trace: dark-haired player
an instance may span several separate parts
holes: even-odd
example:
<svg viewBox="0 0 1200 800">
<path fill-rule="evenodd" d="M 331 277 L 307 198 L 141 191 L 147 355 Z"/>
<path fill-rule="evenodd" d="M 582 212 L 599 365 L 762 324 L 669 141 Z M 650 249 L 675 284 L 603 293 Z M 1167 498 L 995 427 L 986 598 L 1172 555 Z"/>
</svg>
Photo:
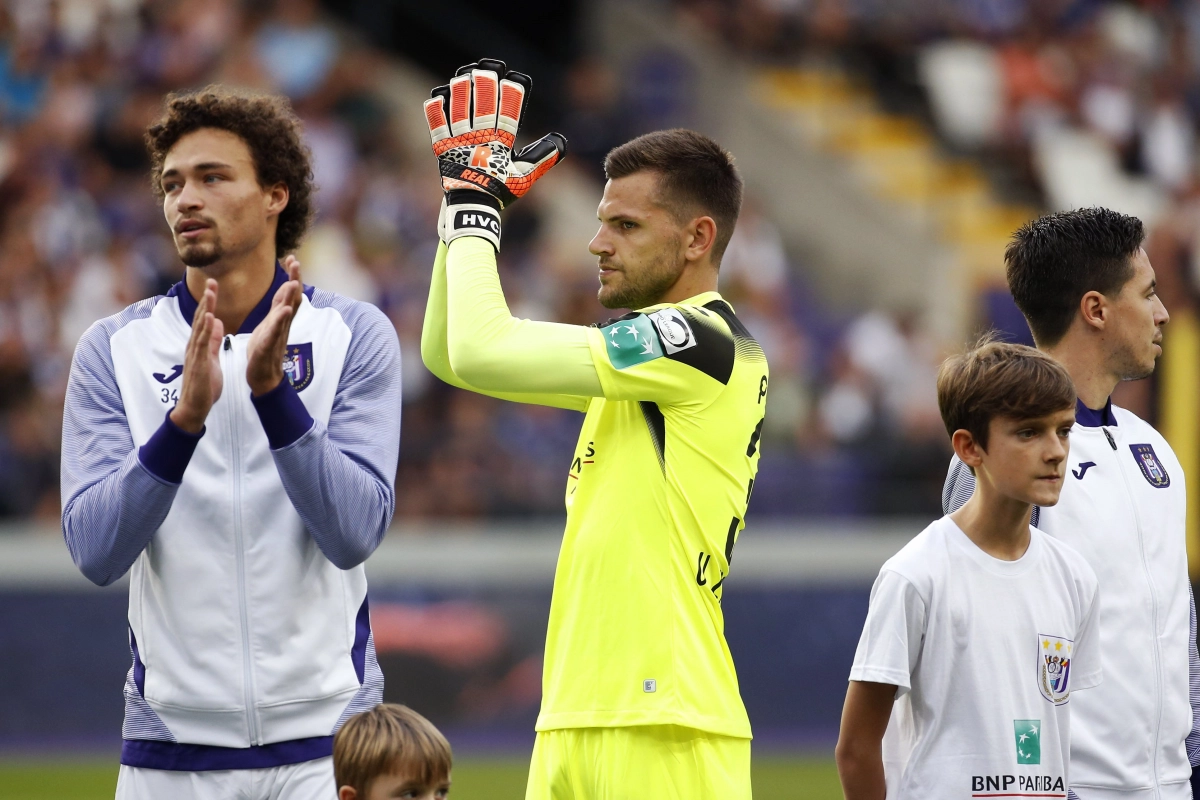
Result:
<svg viewBox="0 0 1200 800">
<path fill-rule="evenodd" d="M 1079 396 L 1066 482 L 1056 507 L 1038 509 L 1034 525 L 1081 551 L 1100 581 L 1100 637 L 1104 683 L 1075 700 L 1072 725 L 1071 789 L 1080 798 L 1189 798 L 1195 766 L 1200 760 L 1193 708 L 1197 678 L 1194 605 L 1188 580 L 1185 535 L 1185 475 L 1167 441 L 1147 423 L 1108 399 L 1118 382 L 1145 378 L 1154 371 L 1168 314 L 1155 291 L 1155 273 L 1141 245 L 1145 234 L 1140 220 L 1101 207 L 1048 215 L 1018 229 L 1006 252 L 1008 285 L 1040 348 L 1067 367 Z M 943 500 L 948 513 L 960 507 L 974 492 L 975 478 L 957 458 L 951 465 Z"/>
<path fill-rule="evenodd" d="M 392 517 L 398 448 L 399 352 L 394 329 L 375 307 L 301 284 L 294 260 L 286 272 L 277 260 L 297 247 L 308 223 L 312 188 L 307 149 L 302 146 L 299 123 L 283 99 L 213 88 L 168 97 L 165 116 L 146 131 L 154 183 L 187 274 L 167 295 L 145 300 L 91 326 L 76 349 L 66 397 L 62 456 L 63 530 L 72 557 L 89 580 L 106 586 L 130 571 L 129 638 L 133 665 L 128 675 L 118 798 L 173 798 L 325 800 L 333 795 L 332 742 L 341 721 L 380 702 L 383 684 L 371 643 L 363 563 L 380 541 Z"/>
<path fill-rule="evenodd" d="M 750 729 L 724 633 L 720 602 L 757 468 L 769 373 L 763 352 L 716 290 L 718 267 L 740 209 L 742 183 L 729 154 L 709 138 L 684 129 L 647 134 L 613 150 L 604 162 L 608 180 L 598 211 L 601 226 L 589 247 L 598 258 L 601 304 L 636 311 L 595 328 L 515 319 L 508 310 L 496 270 L 501 208 L 520 196 L 565 153 L 565 141 L 554 133 L 513 155 L 512 148 L 529 80 L 494 61 L 467 67 L 425 107 L 448 196 L 421 345 L 423 358 L 433 372 L 451 384 L 500 397 L 587 412 L 566 481 L 567 525 L 556 572 L 545 656 L 542 705 L 526 797 L 625 798 L 629 797 L 750 798 Z"/>
</svg>

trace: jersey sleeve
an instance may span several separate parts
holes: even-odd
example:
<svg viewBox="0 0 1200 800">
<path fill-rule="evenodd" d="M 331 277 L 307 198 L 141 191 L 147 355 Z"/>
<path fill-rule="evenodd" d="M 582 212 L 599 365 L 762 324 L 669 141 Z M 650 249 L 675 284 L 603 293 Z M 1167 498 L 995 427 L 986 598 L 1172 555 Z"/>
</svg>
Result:
<svg viewBox="0 0 1200 800">
<path fill-rule="evenodd" d="M 916 666 L 924 637 L 927 615 L 926 604 L 913 584 L 901 575 L 885 567 L 880 573 L 872 588 L 868 613 L 851 668 L 850 680 L 894 685 L 898 687 L 897 697 L 901 697 L 911 689 L 911 675 Z"/>
<path fill-rule="evenodd" d="M 488 394 L 572 395 L 581 398 L 568 407 L 584 410 L 588 398 L 601 396 L 602 392 L 588 344 L 588 329 L 582 326 L 521 319 L 512 316 L 504 297 L 497 271 L 495 250 L 490 243 L 477 237 L 460 237 L 446 249 L 446 352 L 450 371 L 467 386 Z"/>
<path fill-rule="evenodd" d="M 327 424 L 311 418 L 297 392 L 285 378 L 276 389 L 252 400 L 269 442 L 274 462 L 288 497 L 321 552 L 339 569 L 349 569 L 364 562 L 383 540 L 395 509 L 395 479 L 400 440 L 401 356 L 394 327 L 378 308 L 318 291 L 313 294 L 314 305 L 333 307 L 353 331 Z"/>
<path fill-rule="evenodd" d="M 80 571 L 92 582 L 105 587 L 126 573 L 150 541 L 170 510 L 182 477 L 199 438 L 177 429 L 166 416 L 158 432 L 140 449 L 134 446 L 111 356 L 110 330 L 100 321 L 86 332 L 75 350 L 64 403 L 61 470 L 62 528 L 67 548 Z"/>
<path fill-rule="evenodd" d="M 485 390 L 470 384 L 457 375 L 452 369 L 449 355 L 448 336 L 447 284 L 446 267 L 448 248 L 441 242 L 435 258 L 421 338 L 421 353 L 423 362 L 429 371 L 443 381 L 455 387 L 504 400 L 562 408 L 578 411 L 586 410 L 591 397 L 562 393 L 509 392 Z"/>
<path fill-rule="evenodd" d="M 1102 671 L 1099 653 L 1099 592 L 1098 583 L 1093 580 L 1092 584 L 1093 592 L 1090 600 L 1083 610 L 1083 620 L 1076 637 L 1075 648 L 1072 656 L 1073 690 L 1080 690 L 1090 688 L 1100 684 L 1102 680 Z"/>
<path fill-rule="evenodd" d="M 605 398 L 617 400 L 650 401 L 667 405 L 707 405 L 721 392 L 732 374 L 736 352 L 735 340 L 726 323 L 716 314 L 698 306 L 669 305 L 656 310 L 632 313 L 600 327 L 589 329 L 589 344 Z"/>
</svg>

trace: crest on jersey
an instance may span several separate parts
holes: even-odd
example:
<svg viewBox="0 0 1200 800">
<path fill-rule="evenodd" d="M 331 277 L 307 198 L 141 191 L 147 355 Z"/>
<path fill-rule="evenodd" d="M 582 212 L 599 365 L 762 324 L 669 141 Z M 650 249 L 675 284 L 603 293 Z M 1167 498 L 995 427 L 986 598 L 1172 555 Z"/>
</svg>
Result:
<svg viewBox="0 0 1200 800">
<path fill-rule="evenodd" d="M 1146 443 L 1142 444 L 1134 444 L 1128 445 L 1142 473 L 1151 486 L 1158 488 L 1165 488 L 1170 486 L 1170 478 L 1161 462 L 1156 455 L 1151 444 Z"/>
<path fill-rule="evenodd" d="M 689 324 L 680 311 L 674 308 L 666 308 L 648 315 L 658 332 L 664 349 L 667 355 L 672 355 L 678 352 L 696 346 L 695 336 Z"/>
<path fill-rule="evenodd" d="M 311 343 L 287 344 L 283 364 L 284 375 L 296 391 L 300 391 L 307 387 L 312 381 L 314 372 L 314 363 Z"/>
<path fill-rule="evenodd" d="M 1073 654 L 1073 640 L 1051 635 L 1038 634 L 1038 671 L 1037 675 L 1039 691 L 1049 701 L 1056 705 L 1068 703 Z"/>
</svg>

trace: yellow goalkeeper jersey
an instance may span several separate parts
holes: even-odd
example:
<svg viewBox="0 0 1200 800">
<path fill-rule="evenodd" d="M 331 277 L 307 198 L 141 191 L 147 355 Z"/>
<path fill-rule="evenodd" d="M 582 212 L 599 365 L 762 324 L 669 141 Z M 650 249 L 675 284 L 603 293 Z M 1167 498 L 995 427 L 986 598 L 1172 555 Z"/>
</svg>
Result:
<svg viewBox="0 0 1200 800">
<path fill-rule="evenodd" d="M 679 304 L 654 306 L 588 331 L 589 344 L 605 397 L 590 398 L 566 485 L 567 523 L 555 578 L 544 665 L 543 698 L 537 729 L 672 724 L 748 739 L 751 732 L 724 632 L 721 599 L 757 470 L 768 383 L 768 364 L 760 347 L 719 294 L 711 291 Z"/>
</svg>

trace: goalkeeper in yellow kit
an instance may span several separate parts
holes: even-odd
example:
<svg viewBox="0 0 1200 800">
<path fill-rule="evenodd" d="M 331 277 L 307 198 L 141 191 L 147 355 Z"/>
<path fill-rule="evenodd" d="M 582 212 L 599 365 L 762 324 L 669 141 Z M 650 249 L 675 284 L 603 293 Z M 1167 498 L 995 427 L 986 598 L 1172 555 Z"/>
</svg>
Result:
<svg viewBox="0 0 1200 800">
<path fill-rule="evenodd" d="M 566 140 L 554 133 L 515 153 L 513 146 L 531 81 L 490 59 L 462 68 L 448 86 L 436 89 L 425 107 L 446 195 L 422 341 L 422 360 L 435 375 L 456 386 L 500 398 L 587 412 L 566 485 L 567 523 L 555 578 L 544 665 L 543 697 L 526 798 L 560 800 L 750 798 L 750 728 L 726 640 L 720 602 L 756 473 L 769 376 L 764 353 L 716 290 L 719 263 L 740 209 L 742 184 L 729 154 L 707 137 L 685 130 L 663 131 L 636 138 L 607 154 L 607 182 L 598 212 L 601 227 L 589 246 L 599 261 L 599 300 L 605 307 L 637 310 L 601 326 L 586 327 L 515 319 L 505 303 L 495 264 L 501 240 L 500 213 L 565 155 Z"/>
</svg>

